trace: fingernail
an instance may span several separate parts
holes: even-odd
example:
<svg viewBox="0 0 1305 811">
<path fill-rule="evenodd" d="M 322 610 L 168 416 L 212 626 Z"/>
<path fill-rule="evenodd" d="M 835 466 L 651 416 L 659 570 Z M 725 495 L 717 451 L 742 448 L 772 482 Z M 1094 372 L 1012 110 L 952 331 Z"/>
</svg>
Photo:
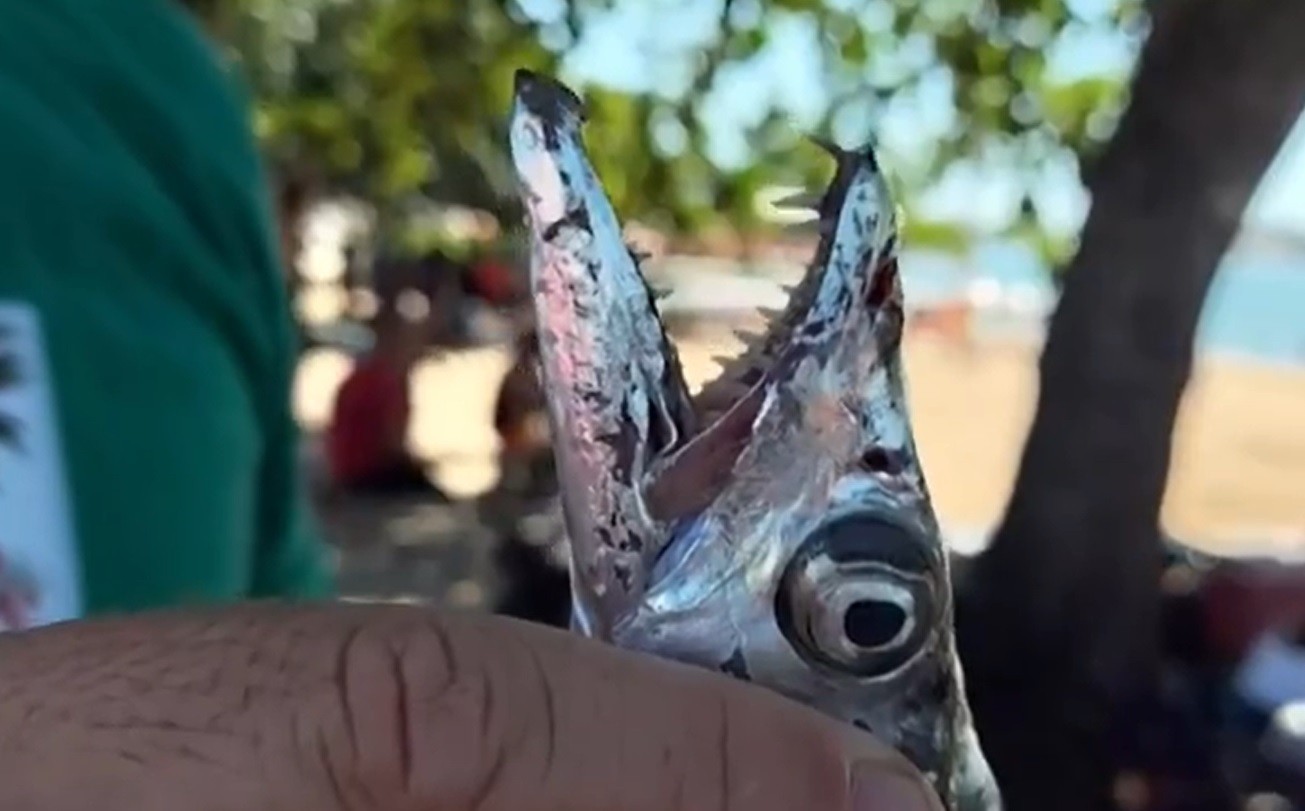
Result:
<svg viewBox="0 0 1305 811">
<path fill-rule="evenodd" d="M 860 763 L 854 768 L 852 789 L 853 811 L 938 811 L 941 807 L 930 789 L 922 779 L 894 768 L 881 761 Z"/>
</svg>

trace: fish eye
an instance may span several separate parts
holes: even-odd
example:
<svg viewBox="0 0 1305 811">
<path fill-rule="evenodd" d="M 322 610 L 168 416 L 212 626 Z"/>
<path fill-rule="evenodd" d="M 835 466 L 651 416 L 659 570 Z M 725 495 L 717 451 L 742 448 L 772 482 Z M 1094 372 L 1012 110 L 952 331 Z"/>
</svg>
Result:
<svg viewBox="0 0 1305 811">
<path fill-rule="evenodd" d="M 866 679 L 886 677 L 908 665 L 929 641 L 940 611 L 935 591 L 936 571 L 927 542 L 910 529 L 874 513 L 852 513 L 821 525 L 804 540 L 782 575 L 776 595 L 776 617 L 781 631 L 802 659 L 820 667 Z"/>
</svg>

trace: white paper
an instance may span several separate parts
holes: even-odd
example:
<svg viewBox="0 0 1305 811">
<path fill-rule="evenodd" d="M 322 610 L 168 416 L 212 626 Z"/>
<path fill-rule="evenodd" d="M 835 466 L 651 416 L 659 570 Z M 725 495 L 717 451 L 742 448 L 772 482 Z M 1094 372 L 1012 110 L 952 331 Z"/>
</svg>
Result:
<svg viewBox="0 0 1305 811">
<path fill-rule="evenodd" d="M 27 628 L 76 618 L 82 614 L 81 570 L 53 385 L 38 314 L 32 306 L 0 301 L 0 359 L 16 372 L 16 379 L 0 379 L 0 419 L 11 429 L 0 436 L 0 631 Z"/>
</svg>

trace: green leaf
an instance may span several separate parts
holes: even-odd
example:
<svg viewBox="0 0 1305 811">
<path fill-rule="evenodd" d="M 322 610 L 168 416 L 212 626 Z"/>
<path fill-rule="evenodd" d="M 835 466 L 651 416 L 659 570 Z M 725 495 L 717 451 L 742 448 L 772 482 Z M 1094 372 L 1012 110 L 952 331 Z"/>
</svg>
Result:
<svg viewBox="0 0 1305 811">
<path fill-rule="evenodd" d="M 1041 137 L 1086 156 L 1098 147 L 1123 103 L 1126 76 L 1093 77 L 1068 84 L 1048 81 L 1047 59 L 1074 18 L 1064 0 L 717 0 L 719 39 L 704 33 L 688 49 L 647 49 L 654 75 L 683 75 L 692 80 L 685 98 L 635 97 L 598 86 L 586 87 L 593 120 L 586 135 L 595 165 L 622 216 L 667 228 L 765 230 L 753 202 L 758 190 L 777 183 L 820 184 L 829 178 L 828 160 L 796 146 L 789 100 L 762 87 L 754 98 L 721 104 L 719 74 L 767 58 L 780 29 L 819 32 L 819 96 L 825 108 L 812 111 L 822 133 L 849 99 L 880 98 L 873 111 L 913 106 L 925 77 L 945 75 L 953 82 L 956 127 L 922 133 L 915 154 L 901 157 L 902 197 L 907 207 L 955 161 L 986 161 L 993 143 L 1014 144 Z M 521 66 L 554 71 L 620 5 L 613 0 L 569 0 L 535 20 L 517 0 L 232 0 L 203 6 L 212 30 L 226 41 L 256 94 L 255 127 L 269 155 L 279 164 L 321 179 L 323 188 L 359 192 L 387 211 L 418 194 L 480 207 L 506 218 L 518 215 L 504 133 L 514 71 Z M 719 167 L 710 160 L 722 131 L 709 128 L 704 112 L 724 107 L 739 114 L 723 137 L 748 144 L 742 166 Z M 908 222 L 909 239 L 960 244 L 961 238 L 940 224 Z M 1143 15 L 1142 0 L 1120 0 L 1112 24 L 1131 32 Z M 1006 158 L 1010 171 L 1033 173 L 1046 149 Z M 658 25 L 672 25 L 679 3 L 658 4 Z M 633 31 L 629 48 L 642 48 L 646 32 Z"/>
</svg>

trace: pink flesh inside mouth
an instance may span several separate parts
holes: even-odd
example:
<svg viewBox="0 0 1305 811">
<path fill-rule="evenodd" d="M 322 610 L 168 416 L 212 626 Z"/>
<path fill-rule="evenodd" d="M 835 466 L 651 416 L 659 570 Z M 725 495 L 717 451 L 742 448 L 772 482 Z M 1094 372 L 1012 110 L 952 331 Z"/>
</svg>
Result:
<svg viewBox="0 0 1305 811">
<path fill-rule="evenodd" d="M 693 401 L 701 430 L 680 446 L 650 477 L 643 494 L 651 516 L 668 523 L 703 510 L 717 498 L 729 480 L 738 459 L 751 440 L 754 422 L 764 403 L 768 386 L 774 379 L 793 333 L 802 323 L 813 302 L 823 272 L 822 263 L 812 263 L 801 281 L 792 289 L 785 310 L 769 315 L 766 331 L 745 341 L 744 349 L 735 359 L 728 361 L 717 376 L 705 384 Z M 896 273 L 896 260 L 888 256 L 875 277 L 890 286 Z M 881 305 L 889 292 L 882 282 L 867 292 L 867 306 Z"/>
</svg>

